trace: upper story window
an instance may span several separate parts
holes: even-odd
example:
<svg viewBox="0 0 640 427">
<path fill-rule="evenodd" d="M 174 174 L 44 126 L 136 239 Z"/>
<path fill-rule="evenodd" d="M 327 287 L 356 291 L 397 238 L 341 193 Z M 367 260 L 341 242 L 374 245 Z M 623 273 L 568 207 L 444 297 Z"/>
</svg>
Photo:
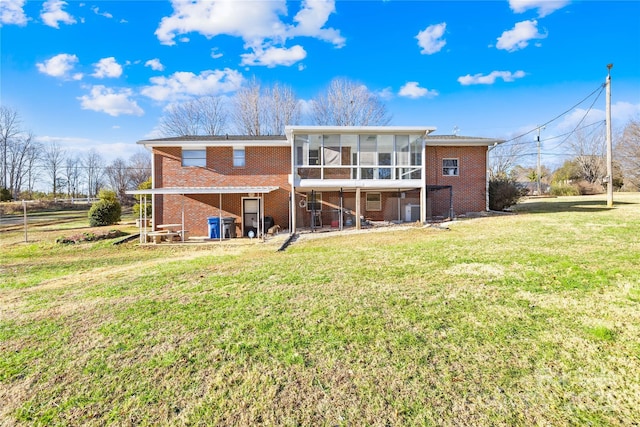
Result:
<svg viewBox="0 0 640 427">
<path fill-rule="evenodd" d="M 443 165 L 442 172 L 444 176 L 459 176 L 459 164 L 458 159 L 443 159 Z"/>
<path fill-rule="evenodd" d="M 233 166 L 236 167 L 245 167 L 245 151 L 244 147 L 240 148 L 234 148 L 233 151 Z"/>
<path fill-rule="evenodd" d="M 198 167 L 206 167 L 206 149 L 182 149 L 182 166 L 185 167 L 195 166 Z"/>
</svg>

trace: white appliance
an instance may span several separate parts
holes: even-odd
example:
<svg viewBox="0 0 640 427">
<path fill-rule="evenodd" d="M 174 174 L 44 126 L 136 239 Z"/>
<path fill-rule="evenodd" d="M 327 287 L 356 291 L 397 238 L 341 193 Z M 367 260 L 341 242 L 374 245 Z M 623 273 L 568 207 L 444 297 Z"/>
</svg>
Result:
<svg viewBox="0 0 640 427">
<path fill-rule="evenodd" d="M 405 205 L 405 222 L 412 222 L 419 221 L 420 219 L 420 205 L 418 204 L 409 204 Z"/>
</svg>

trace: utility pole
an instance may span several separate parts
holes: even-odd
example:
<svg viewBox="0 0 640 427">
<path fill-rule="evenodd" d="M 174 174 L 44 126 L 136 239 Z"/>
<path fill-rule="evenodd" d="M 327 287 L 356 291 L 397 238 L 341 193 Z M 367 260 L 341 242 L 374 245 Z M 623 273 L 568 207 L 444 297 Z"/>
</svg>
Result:
<svg viewBox="0 0 640 427">
<path fill-rule="evenodd" d="M 543 130 L 543 127 L 538 127 L 537 132 L 538 130 L 537 141 L 537 170 L 536 174 L 537 182 L 537 195 L 540 196 L 541 194 L 541 150 L 540 133 L 542 128 Z"/>
<path fill-rule="evenodd" d="M 613 178 L 612 155 L 612 141 L 611 118 L 611 78 L 610 71 L 614 64 L 607 64 L 608 73 L 606 83 L 606 132 L 607 154 L 607 207 L 613 207 Z"/>
</svg>

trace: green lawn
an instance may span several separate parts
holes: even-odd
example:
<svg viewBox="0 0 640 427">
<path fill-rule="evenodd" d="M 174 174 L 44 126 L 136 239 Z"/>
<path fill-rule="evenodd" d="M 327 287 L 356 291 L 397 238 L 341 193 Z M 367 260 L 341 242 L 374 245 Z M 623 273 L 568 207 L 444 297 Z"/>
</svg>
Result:
<svg viewBox="0 0 640 427">
<path fill-rule="evenodd" d="M 607 210 L 604 196 L 530 200 L 517 206 L 517 214 L 456 221 L 447 228 L 413 228 L 299 240 L 281 253 L 274 244 L 139 247 L 134 242 L 114 247 L 107 241 L 67 246 L 55 245 L 56 238 L 74 231 L 42 231 L 29 243 L 21 243 L 20 231 L 0 233 L 0 403 L 0 425 L 340 425 L 469 425 L 632 425 L 640 420 L 640 194 L 615 194 L 615 207 Z"/>
</svg>

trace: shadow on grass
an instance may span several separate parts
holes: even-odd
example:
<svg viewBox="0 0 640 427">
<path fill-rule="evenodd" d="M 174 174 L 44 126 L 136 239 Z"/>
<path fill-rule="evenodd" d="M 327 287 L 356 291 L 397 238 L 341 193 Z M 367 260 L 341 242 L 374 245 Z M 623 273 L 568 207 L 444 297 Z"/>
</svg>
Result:
<svg viewBox="0 0 640 427">
<path fill-rule="evenodd" d="M 557 199 L 541 199 L 538 201 L 529 200 L 523 203 L 517 204 L 512 210 L 518 213 L 528 213 L 532 214 L 539 213 L 570 212 L 597 212 L 606 211 L 612 209 L 607 207 L 605 199 L 595 199 L 591 200 L 583 198 L 579 198 L 569 200 Z M 618 201 L 614 200 L 613 208 L 623 206 L 638 205 L 638 202 Z"/>
</svg>

